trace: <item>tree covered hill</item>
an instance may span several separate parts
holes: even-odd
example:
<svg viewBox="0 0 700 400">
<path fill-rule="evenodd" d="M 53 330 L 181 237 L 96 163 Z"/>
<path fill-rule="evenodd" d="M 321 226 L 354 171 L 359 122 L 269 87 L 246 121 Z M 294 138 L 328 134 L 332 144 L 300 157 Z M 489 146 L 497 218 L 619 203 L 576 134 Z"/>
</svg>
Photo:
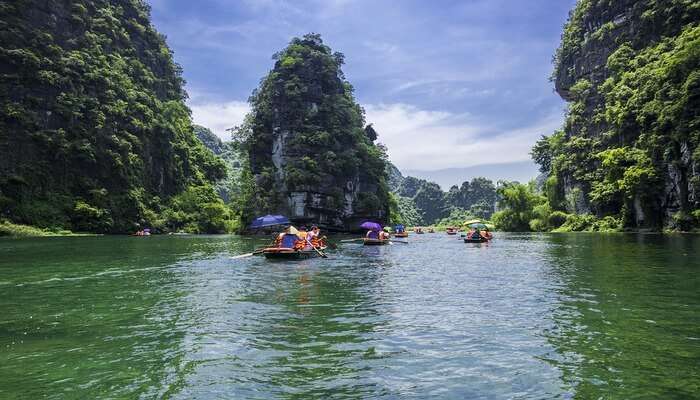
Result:
<svg viewBox="0 0 700 400">
<path fill-rule="evenodd" d="M 17 0 L 0 3 L 0 216 L 16 222 L 41 226 L 55 226 L 99 232 L 125 232 L 147 224 L 179 229 L 189 224 L 192 229 L 220 230 L 222 225 L 203 227 L 190 217 L 207 204 L 216 205 L 208 211 L 212 219 L 225 218 L 208 182 L 223 178 L 225 167 L 196 139 L 185 100 L 181 72 L 162 36 L 151 26 L 148 6 L 142 0 L 50 0 L 44 1 Z M 191 199 L 172 202 L 173 197 L 187 193 Z"/>
<path fill-rule="evenodd" d="M 664 227 L 685 230 L 700 224 L 700 8 L 697 1 L 685 0 L 579 0 L 563 32 L 561 45 L 555 56 L 554 80 L 557 91 L 570 103 L 565 124 L 562 130 L 540 140 L 533 149 L 533 157 L 548 177 L 545 187 L 546 208 L 554 211 L 588 215 L 592 218 L 607 219 L 607 225 L 628 228 L 660 229 Z"/>
<path fill-rule="evenodd" d="M 330 228 L 347 229 L 356 227 L 364 219 L 386 220 L 388 216 L 389 198 L 385 165 L 387 158 L 383 146 L 374 143 L 377 133 L 369 126 L 365 126 L 364 111 L 355 100 L 352 86 L 346 79 L 341 69 L 345 56 L 331 50 L 317 34 L 309 34 L 299 38 L 294 38 L 286 48 L 274 55 L 275 65 L 250 98 L 252 111 L 245 124 L 236 133 L 247 159 L 248 167 L 254 179 L 244 220 L 258 214 L 271 212 L 289 215 L 294 221 L 319 223 Z"/>
</svg>

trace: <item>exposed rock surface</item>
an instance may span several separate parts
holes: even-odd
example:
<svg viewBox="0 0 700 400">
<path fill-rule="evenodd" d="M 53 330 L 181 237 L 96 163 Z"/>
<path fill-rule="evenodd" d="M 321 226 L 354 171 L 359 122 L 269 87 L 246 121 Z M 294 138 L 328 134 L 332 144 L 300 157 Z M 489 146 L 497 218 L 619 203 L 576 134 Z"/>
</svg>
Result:
<svg viewBox="0 0 700 400">
<path fill-rule="evenodd" d="M 627 146 L 644 149 L 651 162 L 658 166 L 659 191 L 649 190 L 631 194 L 632 200 L 623 207 L 630 214 L 627 218 L 639 228 L 647 227 L 656 228 L 675 224 L 674 218 L 698 208 L 698 164 L 692 154 L 697 151 L 697 128 L 685 131 L 680 128 L 665 129 L 662 123 L 649 120 L 662 114 L 655 109 L 639 111 L 628 112 L 629 120 L 617 121 L 609 109 L 613 106 L 632 109 L 638 87 L 631 87 L 629 96 L 624 100 L 629 103 L 614 104 L 621 96 L 614 97 L 610 88 L 606 99 L 605 83 L 613 76 L 610 66 L 611 56 L 624 45 L 629 47 L 630 59 L 665 40 L 671 40 L 700 23 L 700 8 L 693 1 L 677 0 L 653 0 L 649 1 L 627 0 L 580 0 L 572 14 L 562 37 L 562 44 L 556 55 L 554 78 L 556 91 L 576 109 L 571 109 L 564 131 L 568 141 L 575 137 L 590 139 L 595 152 L 606 148 Z M 571 172 L 563 172 L 559 178 L 559 184 L 567 200 L 567 211 L 582 213 L 593 212 L 602 215 L 610 212 L 610 206 L 591 205 L 589 196 L 598 178 L 582 178 Z M 667 149 L 663 153 L 649 149 L 647 136 L 652 134 L 662 138 Z M 678 105 L 692 111 L 678 114 L 690 120 L 697 117 L 697 107 L 694 117 L 692 110 L 698 102 L 690 94 L 686 104 Z M 668 82 L 668 88 L 677 85 L 678 89 L 693 92 L 694 79 L 684 82 Z M 625 67 L 631 73 L 647 65 L 638 60 Z M 669 97 L 666 102 L 674 101 L 672 95 L 682 97 L 672 92 L 659 94 Z M 623 79 L 619 72 L 615 82 L 608 82 L 609 87 Z M 599 167 L 599 159 L 593 158 L 590 163 Z M 645 63 L 655 62 L 653 57 L 646 57 Z M 671 44 L 666 52 L 674 51 Z"/>
<path fill-rule="evenodd" d="M 388 194 L 385 165 L 386 156 L 383 147 L 373 143 L 375 132 L 364 125 L 364 112 L 354 100 L 352 86 L 346 81 L 340 68 L 343 63 L 343 54 L 331 52 L 318 35 L 311 34 L 293 40 L 287 48 L 275 55 L 276 62 L 274 68 L 251 97 L 252 115 L 243 141 L 249 157 L 250 168 L 255 178 L 256 191 L 252 214 L 271 212 L 287 215 L 296 223 L 317 223 L 329 229 L 354 230 L 366 219 L 385 221 L 388 216 Z"/>
</svg>

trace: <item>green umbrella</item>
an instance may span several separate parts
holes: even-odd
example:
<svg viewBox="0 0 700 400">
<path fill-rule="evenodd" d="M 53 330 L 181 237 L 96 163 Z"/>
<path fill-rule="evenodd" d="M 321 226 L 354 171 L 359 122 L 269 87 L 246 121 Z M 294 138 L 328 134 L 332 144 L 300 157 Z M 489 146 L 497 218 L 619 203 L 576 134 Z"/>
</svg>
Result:
<svg viewBox="0 0 700 400">
<path fill-rule="evenodd" d="M 489 230 L 489 227 L 485 224 L 480 222 L 478 223 L 473 223 L 468 225 L 470 229 L 471 228 L 481 230 Z"/>
</svg>

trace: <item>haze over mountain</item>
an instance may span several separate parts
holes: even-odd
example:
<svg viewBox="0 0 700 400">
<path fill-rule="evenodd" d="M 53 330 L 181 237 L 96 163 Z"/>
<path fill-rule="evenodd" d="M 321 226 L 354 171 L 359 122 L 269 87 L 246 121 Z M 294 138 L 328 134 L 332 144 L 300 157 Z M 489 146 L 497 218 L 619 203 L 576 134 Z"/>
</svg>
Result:
<svg viewBox="0 0 700 400">
<path fill-rule="evenodd" d="M 500 180 L 511 181 L 517 181 L 523 183 L 527 182 L 539 174 L 537 165 L 530 161 L 499 164 L 490 164 L 459 168 L 451 168 L 435 170 L 430 170 L 410 169 L 402 170 L 402 174 L 406 176 L 411 176 L 432 181 L 440 185 L 443 190 L 447 190 L 453 185 L 459 185 L 464 181 L 470 180 L 476 177 L 484 176 L 496 182 Z"/>
</svg>

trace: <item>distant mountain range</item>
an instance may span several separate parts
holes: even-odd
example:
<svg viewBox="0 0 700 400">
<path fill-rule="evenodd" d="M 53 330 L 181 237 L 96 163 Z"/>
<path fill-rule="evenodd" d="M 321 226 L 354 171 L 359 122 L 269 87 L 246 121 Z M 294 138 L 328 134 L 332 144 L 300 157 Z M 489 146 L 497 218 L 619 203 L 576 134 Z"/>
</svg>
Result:
<svg viewBox="0 0 700 400">
<path fill-rule="evenodd" d="M 524 161 L 511 163 L 491 164 L 460 168 L 454 168 L 435 170 L 423 170 L 405 169 L 401 171 L 404 176 L 411 176 L 424 179 L 438 183 L 443 190 L 447 191 L 453 185 L 459 185 L 463 182 L 471 179 L 475 177 L 485 177 L 492 180 L 495 184 L 498 180 L 518 181 L 524 183 L 536 178 L 539 174 L 538 166 L 531 161 Z"/>
</svg>

